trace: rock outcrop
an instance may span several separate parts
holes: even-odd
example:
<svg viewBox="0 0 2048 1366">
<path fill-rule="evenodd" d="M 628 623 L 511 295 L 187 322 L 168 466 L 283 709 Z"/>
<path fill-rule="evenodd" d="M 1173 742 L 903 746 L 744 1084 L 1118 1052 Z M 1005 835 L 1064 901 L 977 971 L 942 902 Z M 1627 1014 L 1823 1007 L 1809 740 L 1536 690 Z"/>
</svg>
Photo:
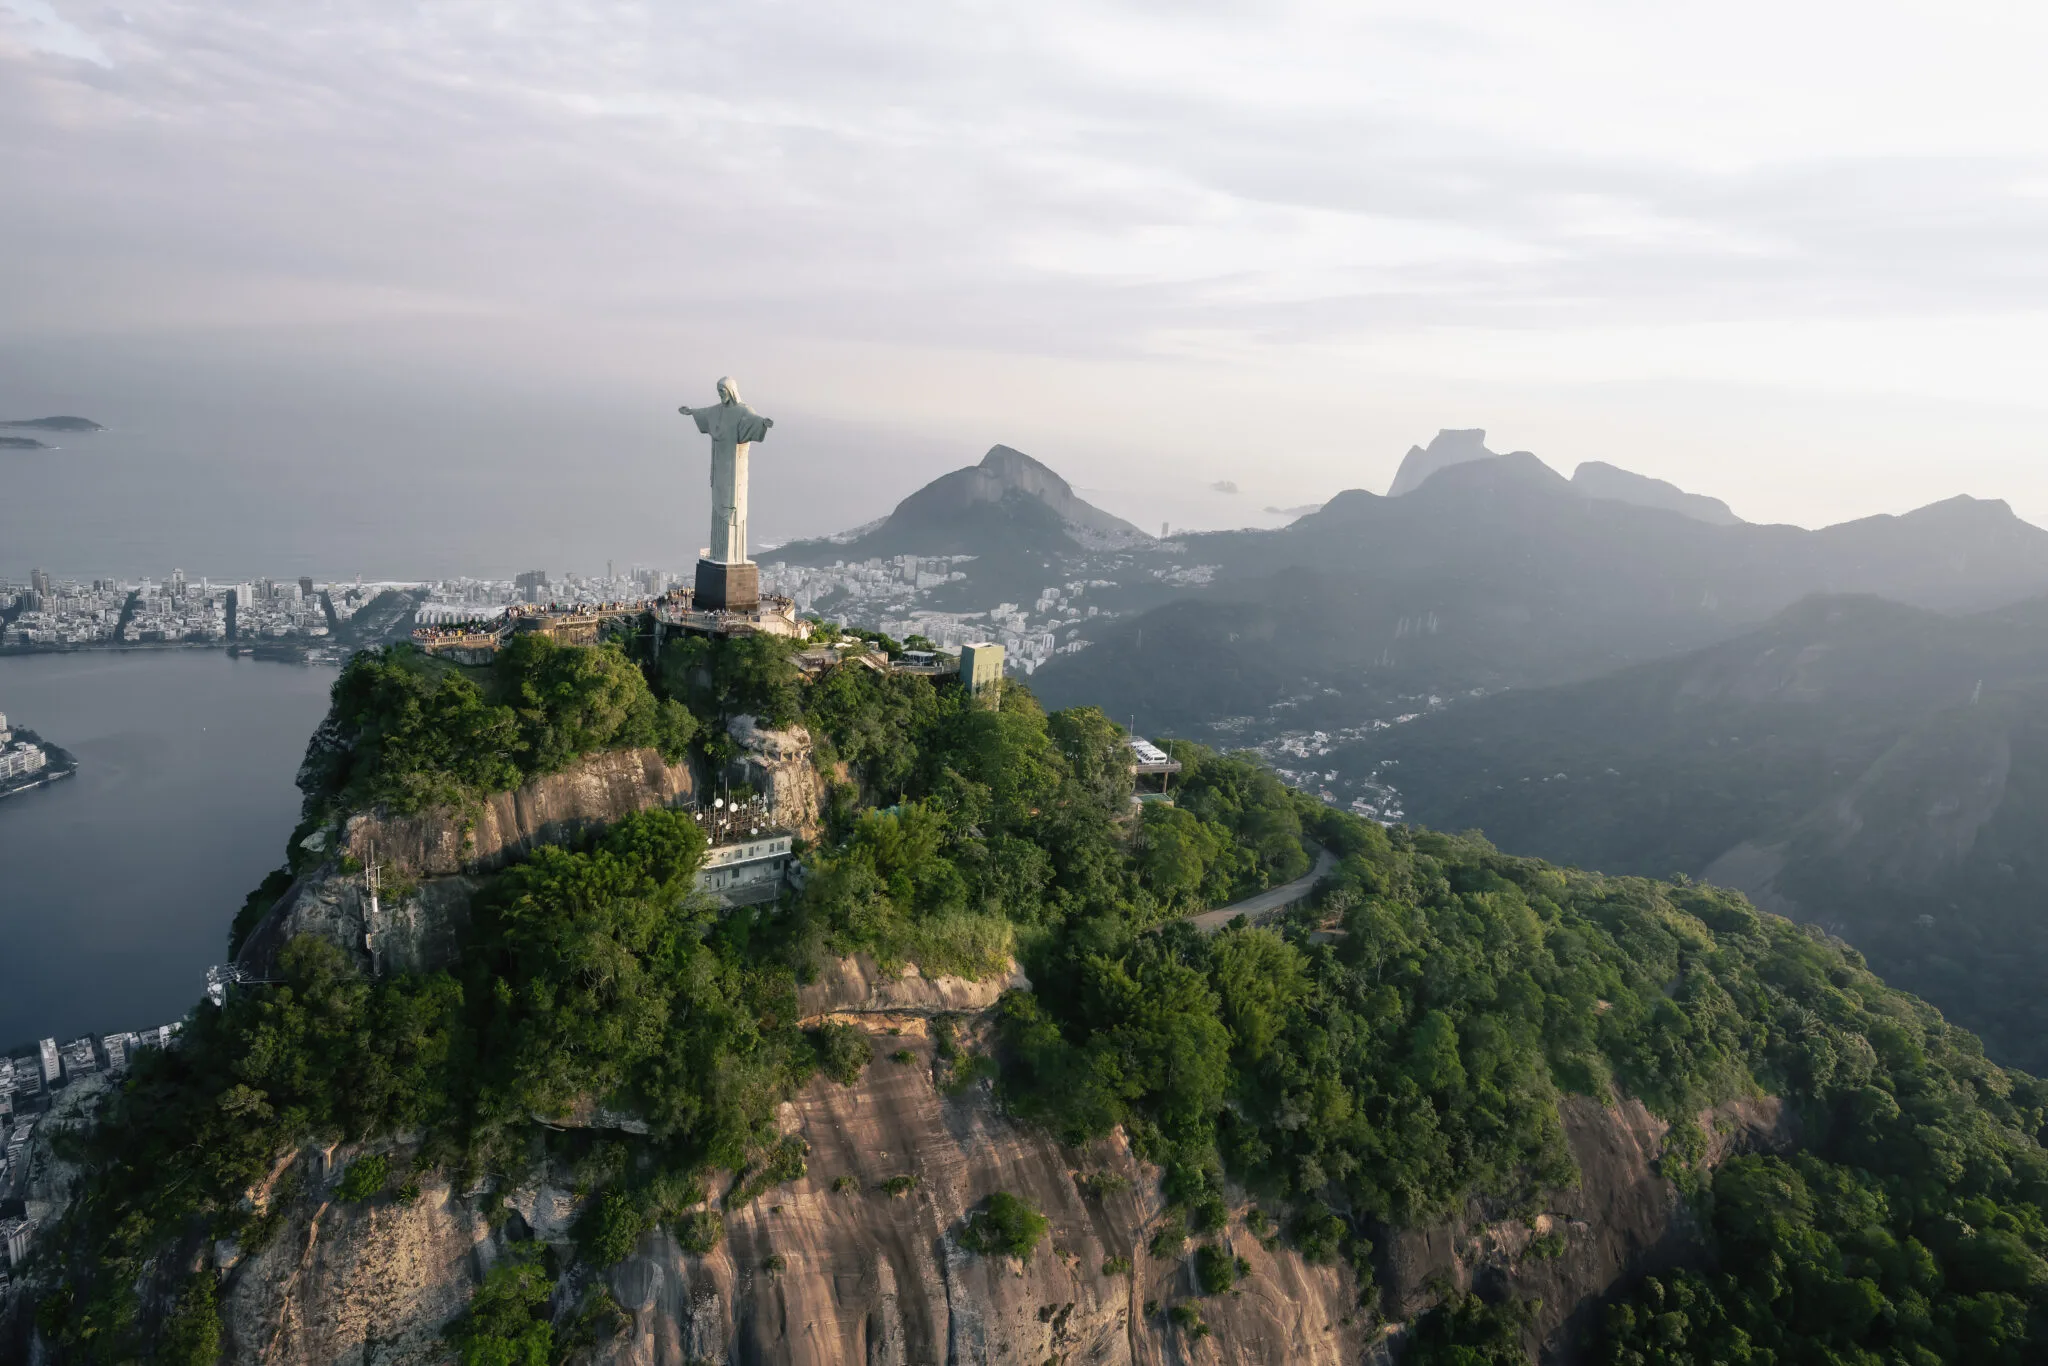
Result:
<svg viewBox="0 0 2048 1366">
<path fill-rule="evenodd" d="M 1485 429 L 1442 429 L 1426 447 L 1411 446 L 1388 489 L 1388 497 L 1398 497 L 1413 491 L 1439 471 L 1460 464 L 1499 458 L 1498 454 L 1485 447 Z"/>
<path fill-rule="evenodd" d="M 1308 1363 L 1319 1366 L 1362 1360 L 1371 1334 L 1350 1269 L 1307 1264 L 1286 1248 L 1267 1249 L 1245 1226 L 1242 1204 L 1220 1237 L 1251 1269 L 1233 1294 L 1200 1298 L 1185 1253 L 1153 1258 L 1146 1247 L 1161 1215 L 1158 1172 L 1137 1162 L 1119 1136 L 1076 1151 L 1003 1116 L 985 1082 L 953 1095 L 938 1083 L 948 1072 L 921 1015 L 854 1013 L 876 1037 L 877 1058 L 854 1087 L 816 1078 L 782 1109 L 782 1128 L 808 1144 L 808 1174 L 725 1213 L 727 1237 L 710 1255 L 687 1254 L 666 1229 L 651 1233 L 605 1277 L 629 1324 L 595 1359 L 624 1366 L 754 1362 L 969 1363 Z M 272 1240 L 250 1256 L 225 1255 L 225 1362 L 381 1366 L 439 1360 L 441 1327 L 456 1316 L 514 1235 L 567 1245 L 581 1202 L 553 1172 L 504 1194 L 516 1218 L 491 1225 L 481 1192 L 463 1194 L 430 1179 L 409 1204 L 383 1196 L 355 1206 L 334 1201 L 333 1184 L 360 1151 L 308 1149 L 289 1162 L 301 1189 Z M 1021 1197 L 1047 1216 L 1051 1231 L 1027 1260 L 971 1253 L 960 1239 L 969 1214 L 997 1190 Z M 1197 1339 L 1167 1318 L 1167 1308 L 1192 1301 L 1209 1333 Z M 1084 1172 L 1121 1178 L 1121 1187 L 1090 1196 L 1074 1178 Z M 843 1008 L 876 999 L 840 990 L 821 1003 Z M 840 982 L 863 982 L 872 967 L 841 964 Z M 886 1187 L 896 1177 L 915 1178 L 902 1195 Z"/>
<path fill-rule="evenodd" d="M 422 971 L 452 963 L 467 921 L 469 900 L 484 876 L 548 844 L 566 844 L 636 811 L 693 803 L 702 785 L 688 764 L 669 764 L 652 748 L 590 754 L 562 771 L 488 798 L 469 810 L 438 808 L 405 816 L 378 812 L 352 814 L 339 827 L 313 832 L 305 847 L 325 857 L 293 883 L 244 943 L 236 962 L 258 980 L 274 975 L 278 954 L 297 934 L 318 934 L 345 948 L 363 968 L 381 970 Z M 369 922 L 367 893 L 360 875 L 345 870 L 376 864 L 387 878 L 377 926 Z M 800 754 L 792 749 L 777 760 L 779 774 L 811 769 L 806 736 Z M 781 781 L 801 786 L 792 775 Z"/>
<path fill-rule="evenodd" d="M 1577 1187 L 1549 1193 L 1535 1218 L 1511 1217 L 1478 1201 L 1459 1219 L 1432 1227 L 1390 1231 L 1383 1240 L 1380 1272 L 1388 1317 L 1405 1321 L 1437 1302 L 1442 1287 L 1540 1300 L 1526 1342 L 1545 1364 L 1578 1362 L 1608 1295 L 1659 1271 L 1696 1261 L 1702 1242 L 1690 1208 L 1675 1185 L 1657 1169 L 1670 1126 L 1633 1099 L 1605 1105 L 1584 1096 L 1566 1096 L 1559 1114 L 1581 1177 Z M 1739 1151 L 1787 1151 L 1796 1140 L 1789 1111 L 1775 1098 L 1728 1103 L 1698 1116 L 1708 1144 L 1703 1163 L 1710 1167 Z"/>
<path fill-rule="evenodd" d="M 806 839 L 815 839 L 821 829 L 822 784 L 813 757 L 812 741 L 808 731 L 798 724 L 780 730 L 763 726 L 751 715 L 733 717 L 727 728 L 738 750 L 733 766 L 733 778 L 769 798 L 778 823 Z"/>
<path fill-rule="evenodd" d="M 517 860 L 541 844 L 564 844 L 633 812 L 692 801 L 699 785 L 688 763 L 670 765 L 653 749 L 632 749 L 590 754 L 561 772 L 538 778 L 514 790 L 492 795 L 470 811 L 441 808 L 403 817 L 370 812 L 349 817 L 341 836 L 341 849 L 363 863 L 375 860 L 394 867 L 400 875 L 417 879 L 490 871 Z"/>
<path fill-rule="evenodd" d="M 799 989 L 799 1004 L 806 1021 L 834 1015 L 887 1014 L 930 1016 L 945 1013 L 983 1011 L 993 1006 L 1004 991 L 1014 989 L 1030 990 L 1031 983 L 1013 961 L 1006 975 L 980 980 L 946 976 L 927 977 L 912 963 L 894 976 L 883 971 L 871 956 L 864 953 L 831 962 L 813 981 Z"/>
</svg>

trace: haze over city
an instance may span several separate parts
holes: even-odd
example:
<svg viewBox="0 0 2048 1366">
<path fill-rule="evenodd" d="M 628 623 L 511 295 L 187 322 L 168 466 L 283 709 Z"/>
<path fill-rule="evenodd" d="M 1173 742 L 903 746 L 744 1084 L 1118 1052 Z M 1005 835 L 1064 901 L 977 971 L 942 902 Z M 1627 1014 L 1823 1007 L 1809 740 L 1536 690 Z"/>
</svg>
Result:
<svg viewBox="0 0 2048 1366">
<path fill-rule="evenodd" d="M 825 533 L 880 515 L 907 489 L 1003 440 L 1064 470 L 1093 501 L 1142 525 L 1257 526 L 1350 486 L 1384 490 L 1404 450 L 1444 426 L 1486 426 L 1496 449 L 1529 448 L 1563 471 L 1597 458 L 1726 499 L 1746 519 L 1818 525 L 1971 492 L 2048 520 L 2038 360 L 2048 339 L 2038 245 L 2048 224 L 2048 97 L 2033 71 L 2048 19 L 2018 5 L 1743 5 L 1690 16 L 1608 7 L 1310 6 L 760 7 L 336 6 L 318 14 L 146 2 L 115 10 L 56 0 L 0 0 L 0 175 L 13 188 L 0 234 L 0 405 L 11 415 L 79 411 L 109 425 L 106 466 L 78 457 L 12 470 L 0 534 L 13 569 L 162 573 L 229 542 L 243 565 L 408 575 L 692 555 L 702 477 L 674 410 L 731 372 L 780 424 L 756 465 L 761 540 Z"/>
</svg>

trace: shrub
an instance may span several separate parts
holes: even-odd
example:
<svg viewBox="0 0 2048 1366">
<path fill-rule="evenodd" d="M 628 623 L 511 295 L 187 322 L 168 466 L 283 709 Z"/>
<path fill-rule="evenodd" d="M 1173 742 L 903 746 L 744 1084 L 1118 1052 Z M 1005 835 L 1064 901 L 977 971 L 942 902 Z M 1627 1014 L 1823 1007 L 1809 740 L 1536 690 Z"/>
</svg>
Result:
<svg viewBox="0 0 2048 1366">
<path fill-rule="evenodd" d="M 1187 1232 L 1184 1220 L 1177 1212 L 1168 1215 L 1150 1241 L 1147 1249 L 1154 1258 L 1165 1258 L 1177 1256 L 1185 1244 Z"/>
<path fill-rule="evenodd" d="M 1326 1264 L 1335 1260 L 1346 1231 L 1343 1221 L 1323 1206 L 1316 1205 L 1300 1213 L 1295 1220 L 1292 1235 L 1295 1245 L 1305 1259 L 1313 1264 Z"/>
<path fill-rule="evenodd" d="M 553 1285 L 541 1264 L 539 1252 L 528 1245 L 517 1247 L 489 1272 L 465 1312 L 443 1331 L 455 1346 L 462 1366 L 550 1366 L 555 1356 L 553 1330 L 546 1313 Z"/>
<path fill-rule="evenodd" d="M 1197 1249 L 1194 1261 L 1197 1282 L 1204 1295 L 1215 1295 L 1229 1292 L 1239 1278 L 1249 1270 L 1248 1264 L 1230 1254 L 1225 1248 L 1214 1245 L 1203 1245 Z"/>
<path fill-rule="evenodd" d="M 890 1055 L 891 1060 L 899 1064 L 912 1064 L 917 1061 L 916 1054 L 908 1048 L 903 1048 L 895 1051 Z"/>
<path fill-rule="evenodd" d="M 382 1191 L 389 1177 L 389 1158 L 382 1154 L 373 1154 L 358 1159 L 350 1165 L 335 1191 L 335 1198 L 343 1202 L 356 1203 L 366 1200 Z"/>
<path fill-rule="evenodd" d="M 614 1185 L 589 1206 L 579 1223 L 578 1235 L 592 1262 L 601 1267 L 614 1265 L 632 1254 L 648 1227 L 648 1221 L 639 1200 L 629 1191 Z"/>
<path fill-rule="evenodd" d="M 999 1075 L 999 1067 L 995 1059 L 983 1053 L 958 1053 L 951 1060 L 941 1084 L 941 1090 L 947 1095 L 958 1095 L 984 1079 L 992 1080 Z"/>
<path fill-rule="evenodd" d="M 1050 1229 L 1049 1221 L 1026 1202 L 1006 1192 L 996 1192 L 989 1197 L 982 1209 L 970 1215 L 961 1239 L 963 1246 L 982 1255 L 1005 1254 L 1028 1260 L 1034 1248 Z"/>
<path fill-rule="evenodd" d="M 718 1246 L 725 1234 L 725 1224 L 721 1214 L 712 1210 L 697 1210 L 682 1216 L 675 1224 L 675 1234 L 679 1244 L 685 1252 L 697 1255 L 708 1254 Z"/>
<path fill-rule="evenodd" d="M 820 1069 L 829 1077 L 845 1086 L 854 1085 L 873 1058 L 873 1045 L 866 1032 L 853 1025 L 840 1022 L 830 1022 L 809 1032 L 812 1045 L 817 1055 Z"/>
<path fill-rule="evenodd" d="M 220 1328 L 214 1272 L 207 1266 L 191 1277 L 181 1291 L 163 1329 L 162 1346 L 156 1360 L 175 1366 L 213 1366 L 220 1354 Z"/>
<path fill-rule="evenodd" d="M 918 1177 L 906 1174 L 893 1177 L 882 1183 L 882 1189 L 890 1196 L 899 1198 L 907 1195 L 918 1186 Z"/>
<path fill-rule="evenodd" d="M 780 1139 L 761 1164 L 742 1180 L 728 1198 L 728 1204 L 736 1206 L 747 1203 L 774 1186 L 797 1180 L 807 1173 L 808 1144 L 793 1134 Z"/>
<path fill-rule="evenodd" d="M 1104 1276 L 1127 1275 L 1133 1270 L 1132 1258 L 1122 1255 L 1108 1257 L 1102 1264 L 1101 1271 Z"/>
<path fill-rule="evenodd" d="M 845 1193 L 857 1189 L 859 1184 L 858 1180 L 850 1174 L 843 1174 L 833 1179 L 832 1188 L 835 1193 Z"/>
<path fill-rule="evenodd" d="M 1085 1196 L 1098 1199 L 1129 1190 L 1133 1186 L 1129 1177 L 1116 1173 L 1098 1171 L 1076 1174 L 1075 1181 Z"/>
<path fill-rule="evenodd" d="M 1189 1338 L 1197 1341 L 1208 1336 L 1211 1330 L 1202 1318 L 1198 1307 L 1191 1302 L 1183 1302 L 1172 1307 L 1168 1315 L 1172 1322 L 1186 1332 Z"/>
</svg>

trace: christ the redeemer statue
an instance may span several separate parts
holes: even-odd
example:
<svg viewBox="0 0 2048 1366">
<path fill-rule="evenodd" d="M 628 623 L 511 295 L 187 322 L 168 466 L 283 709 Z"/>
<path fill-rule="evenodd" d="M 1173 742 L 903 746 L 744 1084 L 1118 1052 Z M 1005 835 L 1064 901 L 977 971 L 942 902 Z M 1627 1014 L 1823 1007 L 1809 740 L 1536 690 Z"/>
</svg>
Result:
<svg viewBox="0 0 2048 1366">
<path fill-rule="evenodd" d="M 711 485 L 711 536 L 707 555 L 697 564 L 695 603 L 701 609 L 753 610 L 759 603 L 758 570 L 747 557 L 748 465 L 750 443 L 764 440 L 773 422 L 742 403 L 735 381 L 728 376 L 717 381 L 719 404 L 700 408 L 680 407 L 679 412 L 694 419 L 700 432 L 712 438 Z"/>
</svg>

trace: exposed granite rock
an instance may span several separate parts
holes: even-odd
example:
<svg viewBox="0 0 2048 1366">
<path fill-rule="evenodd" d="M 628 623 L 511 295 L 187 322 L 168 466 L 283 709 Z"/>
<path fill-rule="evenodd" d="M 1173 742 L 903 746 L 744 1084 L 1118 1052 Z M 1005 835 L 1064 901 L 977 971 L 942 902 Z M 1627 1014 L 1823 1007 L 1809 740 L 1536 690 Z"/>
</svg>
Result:
<svg viewBox="0 0 2048 1366">
<path fill-rule="evenodd" d="M 889 1013 L 915 1015 L 981 1011 L 993 1006 L 1004 991 L 1014 988 L 1028 990 L 1032 984 L 1012 960 L 1006 975 L 979 981 L 951 976 L 925 977 L 915 964 L 907 964 L 899 975 L 883 972 L 871 955 L 864 953 L 832 962 L 811 983 L 799 989 L 799 1007 L 807 1021 L 832 1014 Z"/>
<path fill-rule="evenodd" d="M 417 879 L 493 870 L 514 861 L 543 844 L 564 844 L 636 811 L 683 804 L 692 799 L 699 785 L 688 764 L 668 764 L 651 748 L 590 754 L 561 772 L 538 778 L 513 791 L 495 794 L 470 811 L 441 808 L 409 816 L 359 814 L 349 818 L 341 837 L 342 850 L 367 864 L 372 858 L 395 867 L 402 875 Z"/>
<path fill-rule="evenodd" d="M 299 933 L 317 934 L 343 947 L 365 971 L 372 967 L 367 897 L 360 875 L 343 872 L 342 858 L 382 867 L 388 876 L 374 936 L 375 966 L 384 971 L 425 971 L 452 963 L 468 920 L 469 900 L 485 874 L 522 858 L 540 845 L 567 843 L 637 811 L 691 803 L 701 785 L 688 764 L 669 765 L 652 748 L 590 754 L 565 770 L 491 797 L 467 812 L 445 807 L 410 815 L 358 812 L 335 829 L 316 831 L 301 843 L 308 851 L 330 855 L 295 881 L 245 942 L 237 962 L 257 979 L 274 976 L 278 953 Z M 783 762 L 809 769 L 808 748 Z"/>
<path fill-rule="evenodd" d="M 935 1057 L 923 1030 L 885 1036 L 890 1051 L 908 1048 L 914 1062 L 876 1061 L 854 1088 L 817 1078 L 784 1111 L 784 1127 L 809 1143 L 808 1175 L 727 1214 L 727 1240 L 709 1257 L 689 1257 L 665 1232 L 652 1235 L 611 1274 L 611 1289 L 634 1323 L 601 1359 L 626 1366 L 681 1366 L 685 1362 L 970 1363 L 1354 1362 L 1362 1355 L 1364 1330 L 1352 1321 L 1358 1296 L 1348 1269 L 1309 1266 L 1285 1248 L 1270 1254 L 1235 1220 L 1225 1236 L 1253 1268 L 1240 1292 L 1199 1302 L 1212 1336 L 1194 1345 L 1160 1313 L 1146 1317 L 1148 1299 L 1167 1306 L 1194 1295 L 1186 1261 L 1150 1259 L 1145 1244 L 1159 1212 L 1158 1171 L 1137 1164 L 1120 1138 L 1072 1151 L 1001 1116 L 984 1087 L 948 1097 L 934 1084 Z M 972 1255 L 957 1240 L 969 1212 L 998 1189 L 1020 1196 L 1047 1215 L 1052 1231 L 1028 1261 Z M 1073 1179 L 1078 1170 L 1125 1176 L 1131 1188 L 1099 1199 L 1084 1197 Z M 890 1196 L 882 1184 L 897 1175 L 917 1178 L 907 1196 Z M 1104 1261 L 1121 1255 L 1134 1263 L 1132 1272 L 1104 1274 Z"/>
<path fill-rule="evenodd" d="M 504 1247 L 473 1201 L 458 1198 L 444 1182 L 426 1182 L 417 1199 L 406 1205 L 384 1198 L 353 1205 L 311 1195 L 292 1206 L 282 1228 L 256 1254 L 243 1258 L 228 1275 L 222 1296 L 223 1360 L 232 1363 L 336 1363 L 345 1366 L 394 1366 L 447 1360 L 447 1347 L 439 1331 L 465 1308 L 477 1283 Z"/>
<path fill-rule="evenodd" d="M 1690 1208 L 1675 1186 L 1655 1169 L 1670 1127 L 1632 1098 L 1604 1106 L 1585 1096 L 1566 1096 L 1559 1102 L 1565 1133 L 1581 1174 L 1578 1186 L 1549 1194 L 1542 1212 L 1528 1222 L 1475 1202 L 1463 1218 L 1438 1226 L 1392 1231 L 1381 1240 L 1384 1306 L 1389 1318 L 1405 1321 L 1437 1302 L 1435 1283 L 1446 1283 L 1460 1291 L 1505 1291 L 1542 1300 L 1526 1344 L 1546 1363 L 1576 1362 L 1608 1295 L 1649 1275 L 1694 1260 L 1702 1243 Z M 1708 1141 L 1705 1162 L 1712 1167 L 1738 1151 L 1787 1151 L 1796 1141 L 1791 1112 L 1775 1097 L 1727 1103 L 1698 1117 Z M 1561 1234 L 1563 1247 L 1553 1256 L 1530 1256 L 1532 1243 Z"/>
<path fill-rule="evenodd" d="M 739 715 L 729 722 L 728 731 L 739 751 L 733 764 L 734 778 L 770 798 L 778 822 L 805 839 L 815 839 L 821 828 L 822 785 L 813 758 L 812 741 L 807 729 L 799 725 L 779 730 L 760 726 L 752 715 Z"/>
</svg>

